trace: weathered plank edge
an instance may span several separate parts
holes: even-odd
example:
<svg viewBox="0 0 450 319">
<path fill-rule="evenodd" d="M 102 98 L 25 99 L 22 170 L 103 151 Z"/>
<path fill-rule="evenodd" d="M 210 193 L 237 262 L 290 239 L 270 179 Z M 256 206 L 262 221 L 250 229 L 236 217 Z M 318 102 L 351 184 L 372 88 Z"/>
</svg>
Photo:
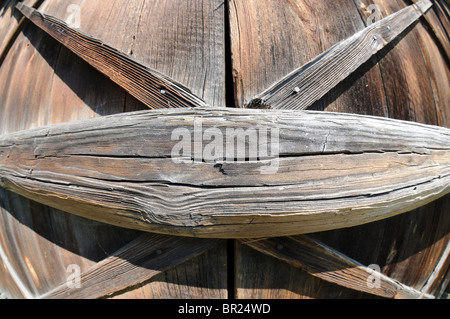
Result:
<svg viewBox="0 0 450 319">
<path fill-rule="evenodd" d="M 143 234 L 105 259 L 99 262 L 81 274 L 79 279 L 80 283 L 80 288 L 73 287 L 68 283 L 63 283 L 40 297 L 40 299 L 75 299 L 90 299 L 105 298 L 140 284 L 165 271 L 187 260 L 200 255 L 215 246 L 218 242 L 217 240 L 207 239 L 181 238 L 154 234 Z"/>
<path fill-rule="evenodd" d="M 265 111 L 238 109 L 215 110 L 199 109 L 171 110 L 167 109 L 114 115 L 9 134 L 0 138 L 0 185 L 24 196 L 56 208 L 96 220 L 134 229 L 177 235 L 222 238 L 261 237 L 298 234 L 353 226 L 385 218 L 409 211 L 438 198 L 450 192 L 450 181 L 449 148 L 450 130 L 442 127 L 367 116 L 321 112 Z M 67 136 L 71 136 L 77 148 L 81 147 L 75 137 L 79 134 L 84 139 L 94 132 L 100 133 L 87 148 L 94 150 L 99 146 L 97 137 L 104 136 L 110 144 L 110 136 L 124 134 L 122 141 L 133 141 L 133 134 L 140 138 L 139 145 L 142 149 L 142 134 L 152 134 L 156 124 L 168 131 L 167 140 L 152 141 L 156 136 L 146 138 L 147 143 L 157 143 L 145 145 L 144 149 L 152 150 L 158 145 L 170 156 L 170 132 L 189 118 L 191 122 L 203 117 L 208 120 L 211 126 L 223 125 L 227 121 L 229 126 L 252 127 L 265 124 L 275 126 L 283 122 L 291 125 L 287 131 L 291 133 L 297 129 L 303 130 L 304 134 L 313 136 L 319 149 L 312 153 L 310 149 L 294 149 L 292 154 L 280 154 L 303 160 L 309 153 L 312 164 L 321 159 L 326 147 L 333 153 L 349 152 L 345 141 L 334 140 L 336 148 L 332 148 L 331 137 L 348 136 L 353 129 L 352 144 L 360 134 L 363 141 L 368 135 L 376 141 L 391 141 L 397 135 L 404 138 L 393 142 L 402 144 L 399 152 L 422 152 L 416 156 L 425 159 L 432 159 L 432 165 L 425 163 L 423 174 L 432 174 L 413 179 L 414 170 L 402 177 L 402 183 L 365 194 L 360 193 L 362 185 L 355 184 L 354 194 L 345 198 L 315 195 L 308 200 L 293 197 L 304 185 L 287 185 L 280 183 L 270 186 L 263 186 L 278 176 L 266 177 L 247 175 L 247 178 L 266 178 L 256 184 L 245 187 L 230 183 L 231 176 L 220 175 L 222 182 L 205 188 L 205 182 L 200 175 L 195 177 L 191 185 L 181 184 L 164 176 L 159 179 L 158 184 L 141 185 L 132 183 L 136 173 L 132 169 L 123 184 L 120 180 L 97 180 L 86 177 L 59 173 L 57 184 L 51 171 L 40 171 L 38 162 L 44 160 L 54 160 L 55 155 L 67 148 Z M 113 152 L 118 145 L 112 143 L 100 156 L 104 158 L 120 156 L 126 163 L 128 156 L 140 158 L 133 150 L 133 143 L 127 154 Z M 20 161 L 7 158 L 17 156 L 36 161 L 37 165 L 29 172 L 19 167 Z M 188 196 L 189 200 L 177 204 L 165 202 L 166 197 Z M 212 169 L 217 173 L 216 165 L 205 163 L 203 167 L 205 172 Z M 328 128 L 320 134 L 320 127 L 313 125 L 318 121 Z M 365 145 L 354 148 L 353 153 L 364 153 Z M 18 147 L 32 147 L 22 155 Z M 241 163 L 237 162 L 227 164 L 237 168 Z M 161 203 L 154 196 L 161 196 Z M 139 131 L 133 123 L 142 127 Z M 228 201 L 222 200 L 226 193 Z M 412 165 L 405 163 L 407 170 Z M 373 132 L 368 128 L 379 128 Z M 142 156 L 142 160 L 148 160 L 147 156 Z M 309 194 L 300 195 L 308 199 Z M 335 124 L 333 134 L 332 129 L 331 123 Z M 248 171 L 243 167 L 243 174 Z M 155 203 L 148 196 L 153 196 Z M 59 135 L 61 140 L 56 142 Z"/>
<path fill-rule="evenodd" d="M 188 88 L 165 75 L 147 66 L 122 52 L 117 50 L 97 39 L 78 30 L 69 27 L 64 21 L 40 12 L 19 2 L 16 7 L 20 12 L 32 22 L 89 64 L 102 73 L 150 108 L 183 107 L 208 107 L 205 101 L 191 92 Z"/>
<path fill-rule="evenodd" d="M 428 0 L 423 0 L 409 6 L 369 26 L 352 36 L 340 42 L 321 54 L 313 60 L 300 67 L 273 84 L 250 100 L 244 107 L 251 108 L 296 109 L 301 110 L 309 107 L 357 69 L 370 58 L 403 32 L 409 26 L 420 18 L 433 4 Z"/>
<path fill-rule="evenodd" d="M 402 299 L 417 299 L 421 298 L 430 299 L 434 299 L 434 296 L 407 286 L 387 276 L 361 264 L 331 247 L 317 240 L 305 235 L 298 235 L 298 236 L 278 238 L 271 238 L 262 240 L 244 239 L 239 240 L 246 245 L 258 251 L 286 262 L 295 267 L 303 270 L 314 276 L 326 281 L 351 289 L 387 298 Z"/>
</svg>

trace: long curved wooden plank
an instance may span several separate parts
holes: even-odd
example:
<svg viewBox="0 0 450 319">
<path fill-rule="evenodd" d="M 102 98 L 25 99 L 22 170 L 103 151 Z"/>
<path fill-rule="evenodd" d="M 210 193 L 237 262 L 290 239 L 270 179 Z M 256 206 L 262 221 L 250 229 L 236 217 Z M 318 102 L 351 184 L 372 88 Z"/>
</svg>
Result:
<svg viewBox="0 0 450 319">
<path fill-rule="evenodd" d="M 291 111 L 272 111 L 237 109 L 216 110 L 200 109 L 147 111 L 115 115 L 24 131 L 3 136 L 0 141 L 0 186 L 51 206 L 86 217 L 124 227 L 162 233 L 207 237 L 261 237 L 304 233 L 353 226 L 385 218 L 414 209 L 450 192 L 450 130 L 445 128 L 382 118 L 334 113 Z"/>
<path fill-rule="evenodd" d="M 21 3 L 15 7 L 35 24 L 84 60 L 108 77 L 150 108 L 183 107 L 206 107 L 207 103 L 191 92 L 188 88 L 159 72 L 137 61 L 126 54 L 79 30 L 72 28 L 65 22 L 57 18 L 47 15 Z"/>
<path fill-rule="evenodd" d="M 359 263 L 330 247 L 318 241 L 303 235 L 289 237 L 271 238 L 262 240 L 242 239 L 243 243 L 261 252 L 282 260 L 315 276 L 329 282 L 348 288 L 387 298 L 401 299 L 422 298 L 433 299 L 433 296 L 421 291 L 414 289 L 394 280 L 375 270 Z"/>
</svg>

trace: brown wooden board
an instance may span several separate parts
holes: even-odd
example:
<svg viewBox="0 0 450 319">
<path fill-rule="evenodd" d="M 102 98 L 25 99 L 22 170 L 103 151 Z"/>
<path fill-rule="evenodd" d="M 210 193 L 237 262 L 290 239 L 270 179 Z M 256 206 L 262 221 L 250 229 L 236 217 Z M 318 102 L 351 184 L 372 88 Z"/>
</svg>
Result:
<svg viewBox="0 0 450 319">
<path fill-rule="evenodd" d="M 206 99 L 214 97 L 210 104 L 224 105 L 223 82 L 220 78 L 223 65 L 223 21 L 220 3 L 207 2 L 202 7 L 202 1 L 190 1 L 189 8 L 195 8 L 197 14 L 192 16 L 192 10 L 172 10 L 168 7 L 158 6 L 156 1 L 151 4 L 143 1 L 129 1 L 123 6 L 113 2 L 83 1 L 73 2 L 46 0 L 39 9 L 64 21 L 69 21 L 73 12 L 68 5 L 80 5 L 81 29 L 121 49 L 133 47 L 133 52 L 127 52 L 136 58 L 141 57 L 152 66 L 189 85 L 191 89 Z M 0 133 L 12 132 L 48 124 L 65 122 L 126 111 L 148 109 L 129 95 L 125 91 L 31 24 L 27 24 L 14 42 L 0 67 L 0 94 L 1 102 Z M 55 210 L 11 193 L 2 190 L 1 207 L 1 245 L 8 260 L 2 260 L 1 265 L 8 263 L 16 273 L 13 277 L 5 270 L 2 289 L 10 292 L 10 297 L 39 297 L 67 280 L 67 267 L 71 264 L 77 264 L 84 271 L 139 235 L 139 232 L 126 230 L 83 219 L 69 214 L 60 214 Z M 165 22 L 161 18 L 166 15 L 162 10 L 172 12 L 173 23 L 165 26 L 175 26 L 181 30 L 199 28 L 198 36 L 190 38 L 188 33 L 174 41 L 172 35 L 176 30 L 164 30 Z M 171 58 L 162 53 L 149 55 L 146 50 L 159 46 L 158 41 L 172 47 L 174 54 Z M 209 49 L 210 63 L 205 63 L 203 56 L 196 54 L 194 58 L 191 54 L 194 47 L 200 52 Z M 139 23 L 139 16 L 154 22 L 158 33 Z M 191 66 L 199 76 L 194 78 L 183 78 L 185 66 Z M 174 58 L 177 62 L 178 68 L 171 69 Z M 215 24 L 211 26 L 206 23 L 207 19 L 212 20 Z M 17 284 L 26 290 L 25 294 L 18 288 Z M 154 288 L 161 283 L 156 281 Z M 185 3 L 180 1 L 179 7 Z"/>
<path fill-rule="evenodd" d="M 212 249 L 197 257 L 193 258 L 177 267 L 172 268 L 151 278 L 150 280 L 142 282 L 139 286 L 134 289 L 118 293 L 111 297 L 115 299 L 226 299 L 230 297 L 229 290 L 228 267 L 232 267 L 232 260 L 228 260 L 226 242 L 222 241 Z"/>
<path fill-rule="evenodd" d="M 10 47 L 13 43 L 24 24 L 25 20 L 21 14 L 15 9 L 15 7 L 19 1 L 17 0 L 8 0 L 1 3 L 0 10 L 0 17 L 1 15 L 0 24 L 0 63 L 5 57 Z M 41 1 L 37 0 L 26 0 L 21 2 L 31 7 L 37 6 Z"/>
<path fill-rule="evenodd" d="M 371 4 L 379 4 L 382 18 L 410 4 L 402 1 L 356 1 L 291 1 L 284 3 L 265 1 L 230 1 L 230 15 L 234 86 L 237 105 L 241 106 L 281 77 L 306 63 L 338 42 L 352 35 L 367 26 L 367 20 L 374 12 L 367 9 Z M 387 116 L 448 126 L 450 105 L 449 96 L 449 69 L 448 64 L 431 32 L 427 31 L 426 27 L 422 20 L 409 29 L 317 102 L 309 109 Z M 448 196 L 409 214 L 362 226 L 313 234 L 331 246 L 366 265 L 379 264 L 384 274 L 420 290 L 438 264 L 448 242 L 449 225 L 443 209 L 448 211 Z M 264 256 L 263 270 L 256 267 L 258 254 L 239 244 L 236 255 L 239 267 L 237 271 L 237 289 L 239 298 L 250 298 L 254 296 L 272 297 L 276 290 L 275 296 L 294 297 L 299 286 L 292 286 L 291 281 L 304 272 L 281 264 L 270 257 Z M 304 284 L 321 298 L 333 298 L 340 296 L 331 290 L 322 290 L 311 284 Z M 430 228 L 430 223 L 439 226 L 440 230 Z M 448 269 L 448 265 L 443 265 L 441 275 Z M 254 280 L 261 273 L 261 281 Z M 313 294 L 302 292 L 298 295 L 309 295 Z M 436 254 L 431 259 L 431 250 Z M 439 287 L 430 291 L 439 291 Z M 288 29 L 281 26 L 290 25 Z"/>
<path fill-rule="evenodd" d="M 214 70 L 222 68 L 223 45 L 215 35 L 221 34 L 223 9 L 228 5 L 231 30 L 231 86 L 235 91 L 235 106 L 241 106 L 275 81 L 366 26 L 366 19 L 373 13 L 366 10 L 374 1 L 311 1 L 307 0 L 279 1 L 229 1 L 224 5 L 198 0 L 165 5 L 158 1 L 127 1 L 125 6 L 112 1 L 74 1 L 74 5 L 81 4 L 81 29 L 181 82 L 212 105 L 225 106 L 223 79 Z M 142 104 L 40 31 L 27 26 L 14 42 L 0 67 L 0 95 L 1 107 L 0 130 L 2 134 L 44 125 L 146 108 Z M 428 16 L 417 23 L 313 105 L 311 109 L 387 116 L 449 127 L 449 69 L 439 44 L 439 27 L 428 27 L 438 19 L 447 32 L 446 7 L 442 1 L 433 1 L 437 18 Z M 0 274 L 1 288 L 18 297 L 38 296 L 65 282 L 67 263 L 77 262 L 86 270 L 140 234 L 82 219 L 27 200 L 15 194 L 1 190 L 1 224 L 6 231 L 1 230 L 2 255 L 0 266 L 9 268 Z M 427 293 L 440 293 L 448 283 L 448 219 L 449 195 L 409 213 L 371 224 L 313 235 L 338 250 L 367 265 L 373 263 L 380 265 L 384 274 Z M 228 265 L 236 264 L 234 286 L 224 282 L 227 266 L 224 261 L 225 248 L 214 249 L 155 277 L 138 288 L 115 297 L 162 298 L 199 296 L 208 297 L 226 296 L 224 288 L 236 288 L 229 296 L 243 298 L 294 298 L 303 297 L 326 298 L 372 297 L 324 281 L 285 263 L 237 243 L 235 258 L 227 258 Z M 46 0 L 41 8 L 44 12 L 66 21 L 73 12 L 69 12 L 66 1 Z M 375 1 L 380 7 L 383 18 L 411 3 L 410 1 Z M 58 265 L 48 269 L 48 259 Z M 213 276 L 210 264 L 218 268 Z M 200 20 L 205 23 L 197 29 Z"/>
<path fill-rule="evenodd" d="M 127 228 L 177 235 L 220 238 L 261 237 L 306 233 L 352 226 L 396 215 L 425 204 L 450 192 L 450 130 L 446 128 L 384 118 L 338 113 L 306 111 L 192 108 L 125 113 L 13 133 L 0 137 L 0 186 L 40 202 L 81 216 Z M 204 134 L 214 130 L 215 142 L 213 156 L 206 149 L 212 145 L 203 145 Z M 234 140 L 237 133 L 250 136 L 248 143 L 243 139 Z M 183 130 L 183 142 L 173 135 Z M 265 141 L 250 137 L 265 134 Z"/>
</svg>

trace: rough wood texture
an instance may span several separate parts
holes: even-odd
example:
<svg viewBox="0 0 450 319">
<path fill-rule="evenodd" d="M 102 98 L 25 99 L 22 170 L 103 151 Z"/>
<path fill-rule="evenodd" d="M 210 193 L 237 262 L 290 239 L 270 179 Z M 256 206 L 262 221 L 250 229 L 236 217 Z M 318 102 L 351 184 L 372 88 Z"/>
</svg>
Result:
<svg viewBox="0 0 450 319">
<path fill-rule="evenodd" d="M 430 10 L 423 16 L 428 23 L 427 24 L 434 34 L 440 45 L 442 46 L 443 52 L 448 59 L 450 59 L 450 40 L 449 36 L 450 24 L 449 18 L 450 20 L 449 12 L 444 9 L 447 8 L 446 4 L 435 0 L 432 1 L 433 5 L 432 10 Z M 417 0 L 412 0 L 413 4 L 419 1 Z"/>
<path fill-rule="evenodd" d="M 334 46 L 313 60 L 282 78 L 248 102 L 246 107 L 250 108 L 299 109 L 306 109 L 346 78 L 375 54 L 392 41 L 431 7 L 431 2 L 422 0 L 383 19 L 369 26 L 347 39 Z"/>
<path fill-rule="evenodd" d="M 429 298 L 433 298 L 433 296 L 406 286 L 380 273 L 374 271 L 316 240 L 300 235 L 301 236 L 290 237 L 274 238 L 262 240 L 245 239 L 241 241 L 256 250 L 282 260 L 311 274 L 326 281 L 355 290 L 387 298 L 406 299 Z"/>
<path fill-rule="evenodd" d="M 236 263 L 235 270 L 236 274 L 235 291 L 235 295 L 236 299 L 250 299 L 254 298 L 263 299 L 318 299 L 322 298 L 335 299 L 350 299 L 373 298 L 373 296 L 362 292 L 353 290 L 330 283 L 276 258 L 270 256 L 259 252 L 238 241 L 236 247 Z"/>
<path fill-rule="evenodd" d="M 163 235 L 143 234 L 132 242 L 126 245 L 109 257 L 100 262 L 81 274 L 79 288 L 73 287 L 65 283 L 41 297 L 51 299 L 69 298 L 82 299 L 89 299 L 107 297 L 146 281 L 158 274 L 187 260 L 203 253 L 219 242 L 212 240 L 205 240 L 180 238 L 175 238 Z"/>
<path fill-rule="evenodd" d="M 81 29 L 182 83 L 211 105 L 224 104 L 220 73 L 222 52 L 223 5 L 209 1 L 173 1 L 169 2 L 138 0 L 106 1 L 84 0 L 80 2 Z M 241 105 L 282 77 L 346 38 L 363 29 L 369 15 L 368 4 L 379 4 L 383 18 L 405 7 L 408 3 L 402 0 L 358 0 L 322 1 L 294 0 L 286 1 L 229 1 L 238 8 L 240 37 L 232 37 L 234 86 L 241 94 L 236 94 L 237 105 Z M 116 85 L 34 26 L 30 23 L 14 42 L 0 69 L 0 132 L 5 133 L 67 121 L 146 108 Z M 13 296 L 24 297 L 13 278 L 17 278 L 27 295 L 41 296 L 66 279 L 66 264 L 79 263 L 84 271 L 133 238 L 133 232 L 83 219 L 48 207 L 1 189 L 0 227 L 1 245 L 8 260 L 0 259 L 0 286 Z M 422 19 L 313 105 L 312 109 L 384 116 L 450 127 L 449 69 L 432 29 Z M 381 266 L 383 274 L 419 290 L 425 287 L 438 296 L 449 281 L 448 263 L 442 263 L 450 237 L 448 213 L 450 194 L 408 213 L 365 225 L 315 234 L 321 241 L 366 265 L 376 263 Z M 141 287 L 118 296 L 144 298 L 177 298 L 226 296 L 227 282 L 213 279 L 216 267 L 223 280 L 227 267 L 236 266 L 236 298 L 303 298 L 364 298 L 372 296 L 326 282 L 286 263 L 258 252 L 244 245 L 237 244 L 235 260 L 224 261 L 225 251 L 215 249 L 156 276 Z M 39 10 L 66 21 L 69 14 L 66 0 L 45 0 Z M 232 31 L 236 29 L 235 16 L 230 16 Z M 435 7 L 440 1 L 434 1 L 433 11 L 441 18 Z M 211 102 L 211 97 L 222 102 Z"/>
<path fill-rule="evenodd" d="M 157 71 L 149 68 L 114 48 L 82 32 L 69 27 L 64 21 L 48 15 L 39 12 L 21 3 L 16 6 L 23 14 L 35 24 L 91 65 L 104 74 L 150 108 L 187 107 L 207 106 L 206 102 L 192 93 L 189 89 L 171 79 Z"/>
<path fill-rule="evenodd" d="M 258 237 L 306 233 L 358 225 L 408 211 L 443 196 L 449 191 L 450 165 L 449 147 L 450 136 L 449 129 L 388 119 L 335 113 L 311 112 L 236 110 L 211 111 L 199 109 L 128 113 L 15 133 L 2 137 L 0 144 L 0 173 L 2 187 L 59 209 L 123 227 L 173 234 L 208 237 Z M 278 132 L 277 155 L 249 162 L 238 159 L 234 148 L 246 148 L 246 144 L 234 145 L 234 135 L 226 129 L 260 129 L 265 127 Z M 226 152 L 213 160 L 206 160 L 202 135 L 207 129 L 222 127 L 221 136 L 214 135 Z M 193 151 L 183 155 L 187 163 L 173 160 L 173 150 L 179 142 L 179 137 L 173 138 L 173 132 L 183 127 L 197 142 L 189 140 L 189 149 L 193 145 Z M 229 157 L 226 140 L 233 136 L 233 157 Z M 275 171 L 269 174 L 262 173 L 262 169 L 275 166 Z M 268 140 L 257 146 L 274 147 L 273 141 Z M 251 144 L 259 142 L 250 140 L 247 144 L 247 153 Z"/>
<path fill-rule="evenodd" d="M 115 294 L 112 298 L 117 299 L 210 299 L 225 299 L 232 296 L 228 294 L 228 267 L 233 267 L 233 260 L 228 260 L 226 241 L 222 241 L 207 251 L 199 256 L 184 262 L 180 265 L 165 271 L 140 284 L 135 289 L 126 291 L 119 294 Z"/>
<path fill-rule="evenodd" d="M 0 24 L 0 64 L 4 59 L 9 49 L 13 43 L 21 29 L 23 25 L 25 20 L 20 13 L 15 10 L 15 7 L 18 1 L 19 0 L 8 0 L 2 3 L 0 7 L 0 17 L 1 15 Z M 31 7 L 36 5 L 41 1 L 33 0 L 27 0 L 23 1 Z"/>
<path fill-rule="evenodd" d="M 159 1 L 127 0 L 118 5 L 114 1 L 101 2 L 94 0 L 77 1 L 69 3 L 65 0 L 45 0 L 38 10 L 67 22 L 71 13 L 67 9 L 70 4 L 80 4 L 82 30 L 104 41 L 189 87 L 192 91 L 212 105 L 221 106 L 225 104 L 223 79 L 223 7 L 220 1 L 172 1 L 164 5 Z M 12 45 L 0 69 L 0 95 L 1 103 L 0 130 L 2 134 L 40 126 L 148 108 L 31 23 L 25 23 L 22 31 Z M 2 288 L 6 290 L 9 298 L 23 298 L 24 296 L 17 287 L 17 283 L 25 288 L 32 297 L 38 297 L 53 289 L 67 278 L 66 265 L 77 264 L 85 271 L 139 235 L 140 232 L 119 228 L 85 219 L 51 208 L 10 192 L 1 189 L 0 210 L 0 241 L 8 260 L 0 260 L 0 267 L 8 263 L 17 276 L 18 282 L 11 281 L 9 269 L 0 275 Z M 176 281 L 169 281 L 172 289 L 168 291 L 165 276 L 151 283 L 155 298 L 159 291 L 164 291 L 167 298 L 184 288 L 181 282 L 178 289 Z M 227 286 L 219 286 L 214 282 L 206 282 L 213 277 L 201 278 L 205 280 L 202 290 L 204 296 L 218 296 Z M 195 278 L 200 269 L 181 265 L 173 268 L 172 272 L 183 271 L 186 278 Z M 201 255 L 205 269 L 210 261 L 215 263 L 217 259 L 214 254 Z M 222 263 L 217 271 L 226 272 L 226 264 Z M 196 36 L 189 36 L 196 29 Z"/>
</svg>

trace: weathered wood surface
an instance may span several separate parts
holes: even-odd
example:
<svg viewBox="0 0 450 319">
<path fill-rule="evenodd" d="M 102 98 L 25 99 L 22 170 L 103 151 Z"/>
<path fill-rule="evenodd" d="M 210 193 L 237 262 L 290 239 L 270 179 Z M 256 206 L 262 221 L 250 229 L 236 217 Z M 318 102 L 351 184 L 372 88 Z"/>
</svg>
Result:
<svg viewBox="0 0 450 319">
<path fill-rule="evenodd" d="M 372 269 L 357 262 L 328 246 L 316 240 L 300 235 L 296 236 L 275 238 L 260 240 L 246 239 L 240 240 L 245 244 L 263 253 L 284 261 L 313 275 L 326 281 L 355 290 L 387 298 L 404 299 L 433 298 L 433 296 L 406 286 Z"/>
<path fill-rule="evenodd" d="M 0 71 L 2 110 L 0 130 L 5 133 L 43 125 L 142 108 L 141 104 L 92 70 L 87 65 L 32 26 L 28 26 L 15 42 Z M 359 3 L 380 4 L 383 18 L 405 6 L 404 1 L 352 1 L 319 1 L 291 1 L 287 3 L 260 1 L 233 1 L 245 11 L 239 12 L 241 34 L 252 33 L 247 39 L 232 38 L 232 44 L 240 40 L 241 51 L 257 68 L 237 69 L 238 62 L 244 59 L 233 50 L 234 83 L 249 99 L 278 79 L 364 27 L 365 19 L 370 13 L 359 7 Z M 386 50 L 353 74 L 314 105 L 313 109 L 387 116 L 449 127 L 448 65 L 443 60 L 432 36 L 421 21 Z M 208 54 L 202 57 L 204 36 L 189 37 L 187 33 L 173 41 L 178 30 L 194 30 L 183 26 L 190 21 L 199 20 L 192 1 L 182 10 L 172 10 L 172 4 L 155 6 L 147 1 L 128 1 L 121 7 L 109 2 L 84 0 L 81 5 L 82 29 L 182 83 L 211 104 L 216 105 L 201 94 L 212 90 L 219 81 L 211 81 L 211 66 L 221 59 L 209 59 L 221 52 L 208 46 Z M 66 276 L 66 265 L 75 262 L 87 269 L 115 245 L 118 237 L 126 237 L 123 230 L 79 218 L 30 201 L 7 191 L 2 192 L 2 245 L 20 279 L 38 289 L 36 297 L 52 288 Z M 448 239 L 448 195 L 407 214 L 360 226 L 316 234 L 322 240 L 364 264 L 377 263 L 382 267 L 383 273 L 420 290 L 443 255 Z M 236 253 L 236 285 L 238 298 L 271 297 L 279 298 L 308 296 L 317 298 L 358 297 L 362 294 L 323 281 L 287 264 L 239 244 Z M 219 266 L 222 273 L 227 266 L 210 256 L 223 256 L 224 251 L 214 250 L 157 276 L 143 287 L 126 293 L 127 297 L 152 298 L 188 297 L 192 294 L 199 297 L 218 296 L 225 286 L 208 284 L 212 276 L 207 271 L 209 264 Z M 46 0 L 39 10 L 65 20 L 67 1 Z M 445 284 L 440 273 L 429 288 L 433 293 Z M 15 286 L 6 270 L 0 276 L 14 294 Z M 222 8 L 218 4 L 213 21 L 219 21 Z M 213 97 L 224 90 L 218 85 Z M 282 28 L 287 24 L 300 32 L 291 32 L 290 28 Z M 143 23 L 138 24 L 142 7 Z M 359 21 L 359 12 L 366 16 Z M 185 6 L 185 0 L 175 4 Z M 23 68 L 28 67 L 25 79 Z M 441 273 L 449 266 L 443 265 Z M 150 22 L 155 28 L 147 28 Z M 210 63 L 202 63 L 205 57 Z M 269 80 L 259 82 L 265 76 Z"/>
<path fill-rule="evenodd" d="M 103 260 L 86 271 L 81 274 L 78 280 L 79 287 L 75 287 L 76 282 L 63 283 L 58 287 L 46 294 L 41 298 L 52 299 L 70 298 L 73 299 L 91 299 L 108 297 L 140 284 L 148 280 L 156 275 L 189 259 L 198 256 L 219 242 L 216 240 L 204 240 L 189 238 L 174 238 L 169 236 L 150 234 L 143 234 L 135 240 L 124 246 L 111 256 Z"/>
<path fill-rule="evenodd" d="M 228 280 L 228 271 L 229 267 L 233 267 L 233 259 L 229 260 L 227 254 L 227 245 L 226 241 L 222 241 L 204 253 L 196 257 L 184 262 L 178 266 L 167 270 L 136 286 L 132 289 L 114 295 L 110 298 L 119 299 L 212 299 L 224 299 L 233 297 L 229 293 Z"/>
<path fill-rule="evenodd" d="M 71 28 L 63 21 L 54 17 L 44 14 L 20 3 L 16 6 L 24 15 L 34 23 L 95 68 L 104 74 L 150 108 L 185 107 L 190 107 L 207 106 L 206 102 L 194 94 L 187 88 L 155 70 L 153 70 L 138 62 L 122 52 L 78 30 Z"/>
<path fill-rule="evenodd" d="M 431 6 L 431 2 L 427 0 L 422 0 L 379 21 L 374 23 L 347 39 L 339 43 L 303 66 L 287 75 L 249 101 L 246 107 L 251 108 L 261 108 L 306 109 L 323 96 L 367 61 L 371 57 L 387 45 L 426 12 Z"/>
<path fill-rule="evenodd" d="M 5 57 L 9 49 L 18 35 L 25 20 L 20 13 L 15 10 L 15 6 L 18 0 L 8 0 L 2 3 L 0 7 L 0 17 L 1 15 L 0 24 L 0 64 Z M 25 0 L 23 3 L 31 7 L 35 6 L 40 1 L 34 0 Z"/>
<path fill-rule="evenodd" d="M 450 13 L 448 10 L 448 5 L 439 1 L 432 1 L 433 5 L 432 10 L 429 10 L 424 16 L 428 26 L 433 32 L 436 38 L 441 46 L 446 57 L 450 60 L 450 40 L 449 36 L 450 24 Z M 414 4 L 418 0 L 412 0 Z"/>
<path fill-rule="evenodd" d="M 449 191 L 450 165 L 450 133 L 446 128 L 372 117 L 331 113 L 311 112 L 236 110 L 211 111 L 199 110 L 138 112 L 93 119 L 10 134 L 2 138 L 0 144 L 0 165 L 1 186 L 47 205 L 86 217 L 124 227 L 173 234 L 208 237 L 257 237 L 296 234 L 353 226 L 405 212 L 425 204 L 444 195 Z M 237 128 L 245 129 L 248 135 L 251 130 L 266 128 L 266 141 L 250 140 L 246 144 L 235 145 L 233 131 Z M 234 149 L 248 153 L 252 142 L 258 150 L 277 147 L 279 151 L 260 160 L 244 161 Z M 183 137 L 189 146 L 182 158 L 174 157 L 174 150 L 180 142 L 180 136 L 172 133 L 185 129 L 191 135 Z M 213 150 L 206 151 L 207 141 L 213 137 L 202 137 L 205 132 L 218 127 L 223 128 L 213 135 L 216 140 Z M 213 159 L 205 156 L 217 152 L 222 155 Z M 227 143 L 232 137 L 233 141 L 231 152 Z M 279 138 L 274 142 L 275 129 Z M 275 171 L 265 172 L 270 167 Z"/>
<path fill-rule="evenodd" d="M 330 299 L 350 299 L 373 298 L 373 296 L 359 291 L 353 290 L 325 281 L 283 261 L 263 253 L 261 253 L 237 240 L 236 249 L 236 264 L 235 269 L 236 273 L 235 296 L 236 299 L 247 299 L 251 298 L 266 299 L 319 299 L 324 297 Z"/>
<path fill-rule="evenodd" d="M 103 40 L 107 43 L 186 85 L 196 94 L 212 105 L 220 106 L 225 105 L 223 77 L 223 7 L 220 1 L 173 1 L 164 5 L 159 1 L 128 0 L 119 5 L 111 1 L 84 0 L 80 4 L 81 29 L 85 32 Z M 2 63 L 0 71 L 0 130 L 1 134 L 57 123 L 148 108 L 31 23 L 25 23 Z M 26 296 L 38 297 L 55 288 L 68 277 L 67 265 L 77 264 L 85 271 L 139 235 L 141 233 L 89 220 L 51 208 L 8 191 L 1 189 L 0 226 L 0 241 L 7 259 L 0 261 L 2 286 L 9 293 L 8 297 L 22 298 Z M 177 266 L 168 272 L 175 274 L 180 273 L 180 278 L 196 278 L 205 281 L 202 288 L 188 290 L 198 297 L 219 296 L 226 297 L 226 285 L 219 285 L 208 277 L 197 276 L 197 272 L 204 272 L 210 262 L 217 265 L 217 272 L 226 272 L 226 262 L 218 263 L 218 255 L 222 255 L 222 249 L 211 253 L 197 257 L 203 263 Z M 156 299 L 160 293 L 166 297 L 177 296 L 189 280 L 181 280 L 180 288 L 174 279 L 167 279 L 163 274 L 150 284 L 153 295 Z M 38 10 L 68 22 L 72 13 L 67 6 L 75 4 L 62 0 L 45 0 Z M 194 29 L 197 36 L 189 36 Z M 22 17 L 18 11 L 15 16 Z M 11 270 L 16 276 L 10 276 Z M 174 10 L 175 6 L 183 9 Z"/>
</svg>

